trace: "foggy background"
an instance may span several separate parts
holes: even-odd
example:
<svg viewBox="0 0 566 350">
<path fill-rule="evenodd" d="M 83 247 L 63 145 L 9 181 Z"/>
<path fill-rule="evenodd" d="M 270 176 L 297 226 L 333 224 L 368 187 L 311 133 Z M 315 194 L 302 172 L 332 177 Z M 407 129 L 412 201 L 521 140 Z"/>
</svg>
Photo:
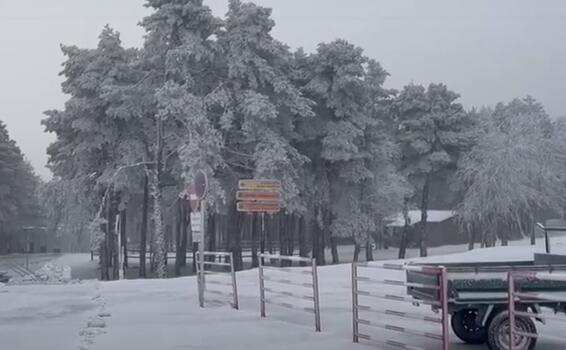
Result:
<svg viewBox="0 0 566 350">
<path fill-rule="evenodd" d="M 566 8 L 563 1 L 469 0 L 388 1 L 380 0 L 358 0 L 346 2 L 341 0 L 255 0 L 256 4 L 273 7 L 273 17 L 277 23 L 273 35 L 294 48 L 303 47 L 308 51 L 313 51 L 318 43 L 341 37 L 365 49 L 365 54 L 378 60 L 391 75 L 385 86 L 397 88 L 411 82 L 425 85 L 431 82 L 442 82 L 463 96 L 461 101 L 468 107 L 495 103 L 530 94 L 543 104 L 550 115 L 554 117 L 566 114 L 566 103 L 563 97 L 563 83 L 566 79 L 566 69 L 562 66 L 566 59 Z M 40 175 L 46 180 L 51 174 L 44 166 L 47 160 L 45 149 L 53 138 L 44 132 L 40 123 L 44 110 L 62 107 L 65 97 L 60 90 L 61 78 L 57 76 L 64 58 L 59 49 L 59 43 L 93 48 L 104 25 L 109 24 L 120 32 L 125 46 L 140 46 L 144 32 L 136 23 L 149 11 L 143 7 L 144 0 L 0 0 L 0 119 L 6 122 L 10 133 Z M 223 16 L 227 7 L 227 0 L 204 0 L 217 16 Z"/>
</svg>

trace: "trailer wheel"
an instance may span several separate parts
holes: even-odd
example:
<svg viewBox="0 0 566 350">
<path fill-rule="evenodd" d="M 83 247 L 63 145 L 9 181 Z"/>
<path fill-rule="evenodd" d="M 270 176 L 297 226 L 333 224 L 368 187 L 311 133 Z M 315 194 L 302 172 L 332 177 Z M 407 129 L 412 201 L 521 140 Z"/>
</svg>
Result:
<svg viewBox="0 0 566 350">
<path fill-rule="evenodd" d="M 509 338 L 508 334 L 509 328 L 508 310 L 503 310 L 498 313 L 491 321 L 488 328 L 488 347 L 492 350 L 508 350 L 509 344 Z M 532 350 L 535 348 L 537 339 L 520 336 L 515 336 L 514 342 L 514 349 L 519 350 Z M 523 332 L 536 334 L 537 332 L 535 324 L 531 318 L 521 317 L 517 317 L 515 322 L 517 329 Z"/>
<path fill-rule="evenodd" d="M 457 337 L 466 343 L 471 344 L 483 344 L 487 341 L 488 335 L 487 328 L 477 323 L 478 309 L 463 309 L 453 314 L 451 320 L 451 325 L 454 332 Z"/>
</svg>

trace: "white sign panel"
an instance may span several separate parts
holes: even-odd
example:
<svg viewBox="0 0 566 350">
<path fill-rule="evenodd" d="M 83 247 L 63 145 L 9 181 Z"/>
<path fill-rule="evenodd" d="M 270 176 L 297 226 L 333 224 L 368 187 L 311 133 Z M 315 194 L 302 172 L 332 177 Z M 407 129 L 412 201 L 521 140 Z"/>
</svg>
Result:
<svg viewBox="0 0 566 350">
<path fill-rule="evenodd" d="M 200 242 L 202 239 L 202 216 L 200 212 L 195 212 L 197 213 L 190 213 L 191 228 L 193 240 L 193 242 Z"/>
</svg>

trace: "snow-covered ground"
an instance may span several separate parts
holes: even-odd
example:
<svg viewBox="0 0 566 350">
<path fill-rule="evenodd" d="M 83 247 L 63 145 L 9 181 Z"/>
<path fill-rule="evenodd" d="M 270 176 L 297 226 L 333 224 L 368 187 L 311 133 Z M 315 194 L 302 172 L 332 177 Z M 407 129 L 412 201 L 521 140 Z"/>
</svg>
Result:
<svg viewBox="0 0 566 350">
<path fill-rule="evenodd" d="M 84 281 L 79 284 L 59 285 L 29 285 L 0 287 L 0 349 L 35 350 L 55 350 L 80 349 L 97 350 L 120 349 L 152 350 L 201 349 L 325 349 L 376 349 L 370 344 L 352 344 L 351 281 L 349 264 L 319 267 L 322 326 L 323 333 L 314 333 L 313 315 L 305 312 L 269 306 L 266 319 L 259 318 L 258 275 L 256 269 L 238 273 L 240 311 L 235 311 L 224 305 L 210 304 L 203 310 L 198 307 L 196 282 L 194 277 L 159 280 L 133 280 L 109 282 Z M 542 244 L 532 247 L 517 241 L 512 247 L 501 247 L 430 257 L 430 261 L 447 262 L 462 261 L 523 260 L 530 259 L 534 251 L 541 251 Z M 363 332 L 379 338 L 391 338 L 434 350 L 439 348 L 435 342 L 364 328 Z M 537 325 L 540 333 L 559 335 L 563 326 L 555 321 L 547 326 Z M 387 303 L 387 307 L 427 314 L 431 312 L 425 307 L 417 308 L 404 304 Z M 486 347 L 465 345 L 452 336 L 452 350 L 478 350 Z M 543 338 L 536 350 L 564 349 L 563 345 L 547 341 Z M 382 292 L 393 294 L 404 294 L 404 288 L 376 286 Z M 566 247 L 566 236 L 553 240 L 553 248 Z M 81 257 L 66 257 L 68 265 L 79 263 L 73 260 Z M 287 297 L 273 297 L 277 301 L 293 301 Z M 388 271 L 389 276 L 395 277 L 396 272 Z M 374 305 L 380 301 L 366 300 Z M 309 306 L 307 301 L 299 304 Z M 412 326 L 405 321 L 403 326 Z M 373 320 L 378 318 L 367 316 Z"/>
</svg>

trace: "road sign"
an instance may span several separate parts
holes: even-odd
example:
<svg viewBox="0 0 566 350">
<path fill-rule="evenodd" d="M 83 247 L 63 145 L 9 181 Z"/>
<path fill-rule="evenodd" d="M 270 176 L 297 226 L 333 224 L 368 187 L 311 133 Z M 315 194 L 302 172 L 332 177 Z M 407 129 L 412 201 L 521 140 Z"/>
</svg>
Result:
<svg viewBox="0 0 566 350">
<path fill-rule="evenodd" d="M 199 211 L 200 207 L 200 199 L 196 193 L 195 187 L 194 184 L 190 184 L 187 190 L 188 196 L 188 201 L 192 212 L 196 212 Z"/>
<path fill-rule="evenodd" d="M 201 171 L 197 171 L 192 181 L 187 188 L 187 192 L 189 204 L 193 212 L 199 211 L 200 207 L 200 202 L 206 197 L 208 190 L 208 184 L 207 177 L 205 173 Z"/>
<path fill-rule="evenodd" d="M 206 197 L 208 189 L 208 182 L 207 177 L 205 173 L 199 170 L 200 171 L 197 171 L 194 177 L 193 182 L 195 192 L 193 193 L 201 200 L 202 200 Z"/>
<path fill-rule="evenodd" d="M 192 239 L 193 243 L 198 243 L 202 242 L 202 239 L 203 235 L 201 231 L 193 231 L 192 234 Z"/>
<path fill-rule="evenodd" d="M 278 202 L 259 202 L 246 201 L 242 202 L 237 202 L 237 211 L 241 212 L 254 213 L 261 213 L 265 212 L 270 213 L 275 213 L 280 211 L 280 206 Z"/>
<path fill-rule="evenodd" d="M 274 203 L 278 203 L 280 199 L 280 195 L 279 192 L 269 191 L 237 191 L 236 195 L 236 199 L 242 201 L 257 201 Z"/>
<path fill-rule="evenodd" d="M 277 191 L 281 189 L 281 182 L 277 180 L 240 180 L 238 184 L 240 190 L 252 190 Z"/>
<path fill-rule="evenodd" d="M 194 212 L 190 214 L 191 228 L 192 232 L 202 232 L 202 216 L 200 212 Z"/>
</svg>

